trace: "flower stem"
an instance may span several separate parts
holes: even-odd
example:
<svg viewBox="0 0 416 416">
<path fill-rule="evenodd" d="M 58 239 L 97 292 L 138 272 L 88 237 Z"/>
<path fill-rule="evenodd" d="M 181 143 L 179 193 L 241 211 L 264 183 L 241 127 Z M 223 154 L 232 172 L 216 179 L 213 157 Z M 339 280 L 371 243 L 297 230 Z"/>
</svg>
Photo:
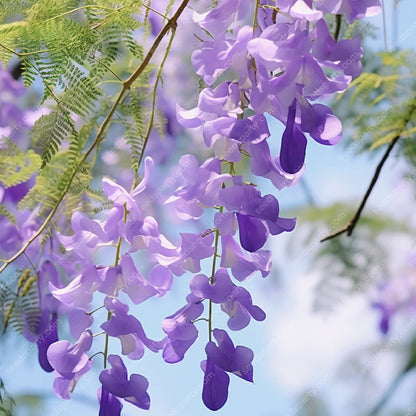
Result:
<svg viewBox="0 0 416 416">
<path fill-rule="evenodd" d="M 342 20 L 342 16 L 341 14 L 337 14 L 335 15 L 336 25 L 334 35 L 335 42 L 336 41 L 338 41 L 339 36 L 341 28 Z"/>
<path fill-rule="evenodd" d="M 260 0 L 256 0 L 255 10 L 254 14 L 253 25 L 253 36 L 254 36 L 256 28 L 257 28 L 258 12 L 260 5 Z"/>
<path fill-rule="evenodd" d="M 215 277 L 214 279 L 216 268 L 216 262 L 218 255 L 218 250 L 219 236 L 220 234 L 218 229 L 216 229 L 215 232 L 215 243 L 214 247 L 215 247 L 213 258 L 211 273 L 210 280 L 210 284 L 214 284 L 215 282 Z M 212 318 L 213 306 L 211 298 L 209 301 L 208 312 L 208 322 L 209 338 L 208 336 L 209 341 L 212 341 Z M 221 206 L 219 210 L 219 212 L 223 212 L 223 206 Z"/>
<path fill-rule="evenodd" d="M 157 73 L 152 95 L 152 104 L 149 123 L 143 140 L 143 145 L 137 165 L 135 169 L 135 175 L 133 184 L 131 189 L 133 189 L 137 186 L 138 178 L 138 170 L 141 164 L 150 135 L 153 128 L 155 112 L 156 108 L 157 90 L 160 79 L 161 80 L 163 68 L 170 51 L 175 35 L 176 31 L 176 26 L 172 26 L 171 35 L 168 42 L 165 53 L 161 62 Z"/>
<path fill-rule="evenodd" d="M 105 341 L 104 354 L 104 362 L 103 366 L 105 370 L 107 366 L 107 362 L 109 343 L 109 336 L 106 332 L 105 337 Z M 111 317 L 111 313 L 109 310 L 107 316 L 107 321 L 109 321 Z"/>
<path fill-rule="evenodd" d="M 121 236 L 120 236 L 117 243 L 116 250 L 116 254 L 115 258 L 114 267 L 115 267 L 119 264 L 122 240 Z M 106 369 L 107 363 L 108 351 L 109 341 L 109 337 L 108 333 L 105 333 L 105 337 L 104 358 L 104 369 Z M 128 213 L 127 208 L 125 203 L 124 206 L 124 213 L 123 222 L 126 223 L 127 221 L 127 217 Z M 107 321 L 109 321 L 112 315 L 111 311 L 108 311 L 107 316 Z"/>
</svg>

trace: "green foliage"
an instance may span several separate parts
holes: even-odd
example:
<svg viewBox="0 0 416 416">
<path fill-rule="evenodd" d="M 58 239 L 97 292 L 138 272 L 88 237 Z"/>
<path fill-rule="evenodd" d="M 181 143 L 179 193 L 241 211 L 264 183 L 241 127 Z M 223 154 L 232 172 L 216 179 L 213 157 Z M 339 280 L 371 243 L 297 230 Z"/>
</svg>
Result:
<svg viewBox="0 0 416 416">
<path fill-rule="evenodd" d="M 0 416 L 13 416 L 13 409 L 15 405 L 15 402 L 5 388 L 5 386 L 3 381 L 0 377 Z"/>
<path fill-rule="evenodd" d="M 324 271 L 315 289 L 315 308 L 319 310 L 333 309 L 351 294 L 364 292 L 379 277 L 380 271 L 387 269 L 388 252 L 385 238 L 391 239 L 393 235 L 410 235 L 415 232 L 407 222 L 397 220 L 381 213 L 365 212 L 351 236 L 341 236 L 322 243 L 317 243 L 321 237 L 344 226 L 353 215 L 355 207 L 340 203 L 324 207 L 305 207 L 298 212 L 298 231 L 296 235 L 296 243 L 308 247 L 313 247 L 316 242 L 316 249 L 311 251 L 313 269 Z"/>
<path fill-rule="evenodd" d="M 51 106 L 51 112 L 38 120 L 31 132 L 32 147 L 36 151 L 18 152 L 16 148 L 13 155 L 7 154 L 7 162 L 2 162 L 0 169 L 0 179 L 7 187 L 26 180 L 35 172 L 39 172 L 36 184 L 21 202 L 19 207 L 33 209 L 39 206 L 40 215 L 45 217 L 63 201 L 68 215 L 87 199 L 100 200 L 100 196 L 90 188 L 91 172 L 95 161 L 79 163 L 84 158 L 86 142 L 96 134 L 101 120 L 106 117 L 114 99 L 113 94 L 109 94 L 105 84 L 123 84 L 122 74 L 117 74 L 117 61 L 125 58 L 134 69 L 144 57 L 144 47 L 136 41 L 137 30 L 148 31 L 147 23 L 136 18 L 145 9 L 141 1 L 125 0 L 118 1 L 42 0 L 37 1 L 7 2 L 6 12 L 0 14 L 0 60 L 6 63 L 15 55 L 22 61 L 24 84 L 29 87 L 38 80 L 43 84 L 42 103 Z M 149 65 L 123 100 L 124 113 L 128 116 L 123 119 L 126 139 L 132 149 L 132 167 L 137 169 L 143 146 L 144 136 L 149 120 L 143 107 L 149 105 L 150 90 L 149 81 L 155 67 Z M 11 214 L 2 206 L 0 213 L 13 220 Z M 105 107 L 99 104 L 109 102 L 110 106 Z M 102 140 L 96 142 L 98 148 Z"/>
<path fill-rule="evenodd" d="M 21 151 L 9 138 L 3 138 L 5 146 L 0 149 L 0 180 L 7 188 L 24 182 L 31 178 L 34 173 L 37 172 L 40 167 L 40 157 L 33 150 L 29 150 L 26 152 Z"/>
<path fill-rule="evenodd" d="M 402 143 L 413 140 L 416 125 L 414 121 L 414 114 L 416 106 L 415 96 L 416 86 L 416 53 L 410 49 L 401 51 L 385 52 L 367 56 L 365 69 L 361 76 L 353 81 L 349 90 L 343 94 L 343 100 L 338 100 L 335 106 L 335 113 L 341 114 L 345 125 L 356 126 L 348 131 L 355 139 L 355 148 L 360 151 L 371 149 L 372 150 L 389 143 L 400 136 Z M 346 109 L 344 100 L 349 97 L 350 106 Z"/>
<path fill-rule="evenodd" d="M 133 93 L 129 95 L 130 103 L 126 104 L 121 108 L 122 118 L 122 122 L 125 127 L 125 141 L 129 144 L 131 152 L 131 165 L 133 169 L 138 170 L 138 161 L 143 149 L 144 141 L 144 134 L 145 122 L 141 100 L 144 98 L 141 91 L 137 88 Z"/>
<path fill-rule="evenodd" d="M 3 204 L 0 204 L 0 216 L 4 216 L 5 217 L 11 222 L 15 225 L 17 225 L 17 221 L 15 215 L 8 210 Z"/>
<path fill-rule="evenodd" d="M 66 139 L 74 128 L 74 124 L 68 112 L 64 110 L 58 109 L 46 115 L 41 116 L 36 122 L 31 132 L 31 136 L 35 146 L 40 145 L 42 149 L 41 157 L 42 159 L 42 168 L 46 165 L 56 153 L 63 140 Z"/>
<path fill-rule="evenodd" d="M 40 316 L 39 299 L 37 283 L 37 276 L 29 269 L 25 269 L 16 271 L 16 289 L 2 281 L 0 283 L 0 293 L 1 305 L 0 314 L 3 325 L 3 332 L 10 326 L 17 332 L 21 332 L 25 329 L 34 332 L 39 324 Z"/>
</svg>

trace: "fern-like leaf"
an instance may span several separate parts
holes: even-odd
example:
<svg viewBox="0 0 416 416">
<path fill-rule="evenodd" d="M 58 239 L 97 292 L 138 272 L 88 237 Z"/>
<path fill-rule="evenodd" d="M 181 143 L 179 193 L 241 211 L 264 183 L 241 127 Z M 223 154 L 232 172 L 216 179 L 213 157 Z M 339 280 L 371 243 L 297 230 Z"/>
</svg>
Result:
<svg viewBox="0 0 416 416">
<path fill-rule="evenodd" d="M 41 162 L 40 156 L 30 149 L 26 152 L 22 152 L 10 139 L 5 138 L 3 139 L 5 146 L 0 149 L 0 180 L 7 188 L 27 181 L 40 168 Z"/>
<path fill-rule="evenodd" d="M 41 156 L 42 160 L 42 167 L 44 167 L 52 158 L 56 153 L 63 140 L 67 138 L 74 128 L 74 124 L 67 110 L 57 109 L 49 114 L 41 116 L 36 122 L 31 132 L 31 136 L 35 146 L 39 144 L 42 148 L 42 152 Z"/>
<path fill-rule="evenodd" d="M 15 215 L 8 210 L 3 204 L 0 204 L 0 216 L 4 216 L 6 218 L 12 223 L 15 225 L 17 225 L 17 221 Z"/>
</svg>

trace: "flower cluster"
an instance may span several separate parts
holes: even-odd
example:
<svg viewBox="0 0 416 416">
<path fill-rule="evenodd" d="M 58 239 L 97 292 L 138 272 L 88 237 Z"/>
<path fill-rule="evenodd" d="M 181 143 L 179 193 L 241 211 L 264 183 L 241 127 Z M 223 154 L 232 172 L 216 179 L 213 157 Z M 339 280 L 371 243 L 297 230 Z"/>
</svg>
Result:
<svg viewBox="0 0 416 416">
<path fill-rule="evenodd" d="M 272 195 L 262 195 L 255 185 L 245 181 L 243 177 L 234 173 L 234 165 L 249 156 L 251 174 L 269 179 L 278 190 L 295 184 L 303 173 L 308 135 L 317 142 L 326 145 L 335 145 L 341 138 L 342 124 L 328 106 L 316 101 L 345 90 L 353 79 L 360 74 L 362 51 L 360 38 L 338 40 L 331 35 L 324 14 L 345 14 L 349 22 L 376 12 L 381 7 L 376 0 L 358 6 L 352 1 L 339 2 L 291 0 L 282 2 L 266 1 L 257 2 L 252 26 L 238 24 L 251 15 L 251 10 L 244 1 L 226 0 L 212 10 L 203 14 L 194 13 L 194 19 L 203 30 L 202 41 L 192 55 L 192 65 L 207 86 L 200 93 L 197 106 L 189 111 L 177 105 L 178 120 L 184 128 L 201 130 L 206 146 L 213 150 L 215 157 L 206 161 L 199 166 L 191 155 L 184 156 L 179 163 L 188 163 L 188 171 L 183 184 L 167 202 L 172 204 L 182 218 L 199 218 L 203 212 L 202 207 L 218 208 L 214 221 L 215 229 L 214 258 L 211 276 L 199 275 L 192 277 L 190 301 L 209 299 L 210 306 L 217 303 L 230 317 L 228 325 L 231 330 L 243 329 L 251 319 L 264 320 L 264 312 L 252 303 L 251 295 L 243 288 L 235 285 L 230 278 L 227 267 L 235 279 L 241 282 L 257 271 L 267 276 L 271 255 L 263 248 L 270 234 L 274 235 L 294 229 L 295 220 L 280 217 L 278 200 Z M 203 401 L 210 410 L 217 410 L 223 406 L 228 396 L 229 371 L 248 381 L 253 381 L 252 351 L 242 346 L 235 347 L 226 331 L 214 328 L 215 344 L 209 332 L 209 341 L 206 347 L 207 359 L 201 364 L 204 374 Z M 272 157 L 268 142 L 272 139 L 266 118 L 271 116 L 279 120 L 285 125 L 278 157 Z M 215 270 L 217 252 L 221 258 L 220 268 Z M 234 239 L 238 231 L 239 243 Z M 189 303 L 185 310 L 193 310 Z M 210 329 L 213 324 L 208 316 Z"/>
<path fill-rule="evenodd" d="M 104 367 L 99 376 L 101 386 L 98 392 L 101 416 L 121 415 L 122 400 L 146 410 L 150 405 L 147 379 L 141 374 L 128 374 L 125 360 L 140 360 L 147 350 L 161 354 L 165 362 L 172 364 L 181 361 L 199 336 L 196 321 L 208 321 L 208 334 L 204 359 L 201 364 L 203 374 L 203 402 L 211 410 L 219 410 L 226 403 L 231 373 L 249 382 L 253 381 L 253 352 L 245 346 L 235 346 L 228 332 L 245 329 L 251 320 L 263 321 L 266 313 L 253 302 L 253 296 L 241 285 L 256 273 L 266 278 L 271 269 L 271 252 L 265 248 L 269 236 L 293 231 L 296 219 L 281 217 L 279 200 L 272 194 L 263 195 L 251 180 L 253 176 L 267 178 L 278 190 L 296 184 L 304 171 L 307 136 L 324 145 L 334 145 L 341 139 L 342 123 L 321 100 L 345 89 L 360 72 L 362 51 L 360 38 L 338 40 L 330 32 L 325 14 L 345 15 L 348 22 L 373 14 L 380 8 L 378 0 L 367 0 L 359 4 L 352 0 L 297 0 L 273 1 L 224 0 L 204 14 L 194 13 L 194 22 L 199 26 L 201 42 L 192 55 L 193 68 L 207 86 L 200 92 L 197 106 L 189 111 L 177 106 L 177 120 L 185 129 L 200 129 L 205 145 L 213 155 L 201 163 L 193 154 L 181 156 L 177 168 L 180 182 L 165 200 L 165 206 L 176 213 L 179 219 L 201 226 L 197 232 L 182 232 L 173 243 L 159 230 L 163 227 L 148 211 L 154 161 L 149 157 L 145 159 L 144 178 L 130 192 L 111 179 L 103 178 L 102 191 L 112 207 L 94 219 L 80 211 L 73 212 L 70 232 L 62 230 L 51 238 L 65 255 L 46 250 L 36 266 L 41 313 L 38 327 L 26 336 L 39 345 L 39 363 L 44 370 L 55 373 L 54 390 L 59 397 L 68 399 L 80 378 L 90 370 L 98 353 L 104 355 Z M 191 275 L 185 304 L 160 324 L 164 334 L 159 340 L 149 339 L 141 321 L 129 309 L 128 301 L 138 306 L 150 298 L 160 298 L 170 291 L 176 276 Z M 269 142 L 276 139 L 269 131 L 268 116 L 280 120 L 285 127 L 278 156 L 271 155 Z M 76 341 L 58 339 L 58 320 L 61 315 L 67 315 L 71 335 Z M 228 331 L 216 327 L 213 311 L 215 307 L 227 315 Z M 236 164 L 249 158 L 250 178 L 236 173 Z M 110 337 L 120 343 L 120 354 L 109 354 Z M 202 225 L 208 216 L 214 220 L 208 227 Z M 138 267 L 139 260 L 146 258 L 146 267 Z M 252 16 L 256 17 L 251 25 L 243 24 Z M 98 325 L 101 332 L 93 335 L 93 328 Z"/>
</svg>

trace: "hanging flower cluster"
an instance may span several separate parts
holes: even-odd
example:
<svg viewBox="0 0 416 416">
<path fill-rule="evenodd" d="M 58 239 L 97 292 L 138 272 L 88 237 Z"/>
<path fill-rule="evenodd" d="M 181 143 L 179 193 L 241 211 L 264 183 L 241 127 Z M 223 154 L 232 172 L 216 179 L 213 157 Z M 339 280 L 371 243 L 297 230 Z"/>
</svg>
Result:
<svg viewBox="0 0 416 416">
<path fill-rule="evenodd" d="M 348 22 L 374 14 L 380 10 L 379 1 L 327 0 L 257 0 L 225 0 L 206 13 L 193 15 L 204 37 L 192 56 L 193 68 L 207 86 L 200 92 L 197 106 L 189 111 L 177 105 L 177 119 L 185 129 L 200 129 L 206 147 L 212 150 L 214 156 L 200 163 L 193 155 L 183 155 L 178 163 L 181 182 L 164 202 L 183 221 L 200 219 L 206 212 L 215 212 L 212 227 L 196 233 L 182 232 L 178 243 L 172 242 L 161 232 L 158 221 L 146 211 L 149 194 L 147 189 L 155 162 L 146 157 L 144 178 L 138 186 L 129 192 L 112 180 L 105 178 L 102 183 L 103 193 L 112 204 L 104 217 L 90 218 L 78 210 L 72 216 L 72 233 L 65 235 L 58 233 L 54 241 L 65 249 L 65 255 L 45 250 L 37 271 L 41 314 L 38 326 L 27 337 L 38 344 L 40 364 L 44 370 L 55 373 L 54 390 L 59 397 L 68 399 L 80 378 L 90 370 L 104 338 L 104 367 L 99 377 L 101 387 L 98 393 L 101 416 L 120 416 L 123 400 L 143 409 L 149 409 L 148 380 L 141 374 L 128 375 L 125 360 L 140 360 L 146 350 L 161 354 L 166 363 L 178 363 L 200 335 L 195 324 L 197 320 L 207 320 L 208 336 L 201 367 L 203 371 L 202 401 L 211 410 L 219 410 L 227 402 L 230 373 L 247 381 L 253 382 L 253 352 L 245 346 L 235 346 L 228 332 L 244 329 L 252 320 L 263 321 L 266 313 L 253 302 L 252 294 L 240 284 L 258 272 L 265 278 L 270 272 L 272 253 L 264 248 L 269 236 L 292 231 L 296 220 L 280 216 L 279 202 L 273 194 L 265 195 L 245 177 L 236 174 L 235 164 L 249 157 L 252 175 L 267 178 L 278 190 L 296 184 L 305 169 L 307 136 L 324 145 L 334 145 L 341 139 L 342 125 L 329 107 L 319 101 L 345 89 L 360 74 L 363 51 L 360 38 L 338 40 L 330 32 L 327 21 L 335 21 L 334 15 L 344 15 Z M 149 339 L 140 320 L 129 312 L 126 295 L 133 304 L 138 305 L 153 297 L 162 297 L 170 290 L 175 277 L 186 273 L 192 274 L 185 305 L 162 321 L 163 338 L 156 340 Z M 271 155 L 269 143 L 280 139 L 271 135 L 268 126 L 268 116 L 281 121 L 285 127 L 278 155 Z M 57 321 L 62 314 L 67 315 L 71 334 L 75 342 L 59 339 Z M 214 307 L 228 315 L 228 330 L 217 328 L 213 316 Z M 119 339 L 121 355 L 109 354 L 109 338 Z M 91 310 L 98 301 L 107 312 L 107 320 L 99 321 L 100 313 Z M 147 268 L 138 268 L 138 258 L 146 258 Z M 94 323 L 100 326 L 102 334 L 93 334 L 91 329 Z M 210 259 L 209 273 L 204 273 L 203 266 Z M 251 25 L 242 24 L 251 16 L 255 18 Z M 60 269 L 65 271 L 66 279 L 61 278 Z"/>
</svg>

